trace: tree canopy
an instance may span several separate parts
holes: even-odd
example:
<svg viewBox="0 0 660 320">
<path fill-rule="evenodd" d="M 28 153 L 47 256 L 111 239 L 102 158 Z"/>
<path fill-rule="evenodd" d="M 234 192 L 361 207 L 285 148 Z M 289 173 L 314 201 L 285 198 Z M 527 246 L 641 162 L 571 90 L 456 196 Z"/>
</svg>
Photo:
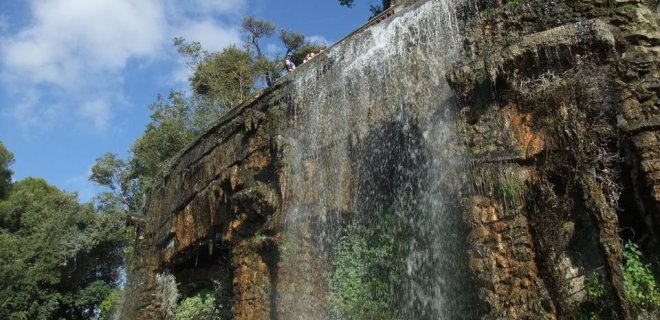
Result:
<svg viewBox="0 0 660 320">
<path fill-rule="evenodd" d="M 209 97 L 215 101 L 221 106 L 230 108 L 239 104 L 250 96 L 254 87 L 255 78 L 254 59 L 249 53 L 234 46 L 226 47 L 221 53 L 208 55 L 197 67 L 191 79 L 191 85 L 194 91 L 198 94 Z"/>
<path fill-rule="evenodd" d="M 79 203 L 76 194 L 67 193 L 47 184 L 43 179 L 27 178 L 14 184 L 5 199 L 0 201 L 0 284 L 0 319 L 90 319 L 99 305 L 117 283 L 123 258 L 122 250 L 126 239 L 123 215 L 98 214 L 92 205 Z"/>
<path fill-rule="evenodd" d="M 213 121 L 221 115 L 223 110 L 210 105 L 207 100 L 196 97 L 187 97 L 182 91 L 171 91 L 166 99 L 159 95 L 156 101 L 147 107 L 152 111 L 151 122 L 147 124 L 145 132 L 135 141 L 131 149 L 131 157 L 127 160 L 120 159 L 116 154 L 108 153 L 98 158 L 92 169 L 90 180 L 108 189 L 96 198 L 99 208 L 117 208 L 131 214 L 137 214 L 140 208 L 144 194 L 158 172 L 168 160 L 178 152 Z"/>
<path fill-rule="evenodd" d="M 263 41 L 275 35 L 277 27 L 270 22 L 249 16 L 242 19 L 242 29 L 244 37 L 243 49 L 233 45 L 218 52 L 209 52 L 203 49 L 199 42 L 190 42 L 180 37 L 174 38 L 174 44 L 180 54 L 188 60 L 188 64 L 193 72 L 189 79 L 194 94 L 207 100 L 216 109 L 230 109 L 237 106 L 251 96 L 257 90 L 264 85 L 271 86 L 276 79 L 280 77 L 284 68 L 283 59 L 288 56 L 296 64 L 301 64 L 305 55 L 310 52 L 318 52 L 324 45 L 312 43 L 301 33 L 283 29 L 279 29 L 279 38 L 285 50 L 280 54 L 268 53 L 263 50 Z"/>
</svg>

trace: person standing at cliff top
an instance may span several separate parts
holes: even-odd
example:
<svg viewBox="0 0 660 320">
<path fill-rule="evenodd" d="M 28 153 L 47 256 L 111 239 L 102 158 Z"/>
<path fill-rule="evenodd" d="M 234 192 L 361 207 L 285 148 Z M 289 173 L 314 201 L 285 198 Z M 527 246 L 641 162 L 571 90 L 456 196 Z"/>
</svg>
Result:
<svg viewBox="0 0 660 320">
<path fill-rule="evenodd" d="M 311 59 L 310 54 L 311 53 L 307 53 L 305 56 L 305 58 L 304 58 L 302 63 L 304 64 L 305 63 Z"/>
<path fill-rule="evenodd" d="M 286 67 L 288 72 L 290 72 L 294 71 L 296 67 L 294 63 L 292 62 L 288 59 L 288 58 L 284 60 L 285 66 Z"/>
</svg>

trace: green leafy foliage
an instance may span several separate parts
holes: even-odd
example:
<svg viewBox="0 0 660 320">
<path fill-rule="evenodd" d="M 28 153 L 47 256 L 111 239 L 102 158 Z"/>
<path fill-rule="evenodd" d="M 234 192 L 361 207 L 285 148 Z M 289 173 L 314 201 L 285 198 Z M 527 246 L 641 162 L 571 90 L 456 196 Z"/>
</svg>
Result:
<svg viewBox="0 0 660 320">
<path fill-rule="evenodd" d="M 285 47 L 286 51 L 284 55 L 286 57 L 297 50 L 299 48 L 305 45 L 307 42 L 304 34 L 292 31 L 286 30 L 280 30 L 280 39 Z"/>
<path fill-rule="evenodd" d="M 0 284 L 0 319 L 89 319 L 102 300 L 111 292 L 119 276 L 118 268 L 123 261 L 122 248 L 126 239 L 123 215 L 99 214 L 91 205 L 79 203 L 76 195 L 63 192 L 47 184 L 43 179 L 27 178 L 14 184 L 6 199 L 0 201 Z"/>
<path fill-rule="evenodd" d="M 406 206 L 397 203 L 380 215 L 375 216 L 369 223 L 365 221 L 352 224 L 346 228 L 340 238 L 338 246 L 335 252 L 334 265 L 334 271 L 331 281 L 331 295 L 332 311 L 337 318 L 344 319 L 369 320 L 374 319 L 390 320 L 402 319 L 403 315 L 399 314 L 399 303 L 396 292 L 397 288 L 401 288 L 406 278 L 405 267 L 405 259 L 406 253 L 401 245 L 409 239 L 412 232 L 410 227 L 401 219 L 402 213 Z"/>
<path fill-rule="evenodd" d="M 230 46 L 219 53 L 209 55 L 199 64 L 190 80 L 193 89 L 196 93 L 210 98 L 225 108 L 231 108 L 239 104 L 250 96 L 254 87 L 255 71 L 253 67 L 254 59 L 249 53 L 234 46 Z"/>
<path fill-rule="evenodd" d="M 209 281 L 186 283 L 180 286 L 183 297 L 178 303 L 177 312 L 177 320 L 197 319 L 202 320 L 228 320 L 232 319 L 233 315 L 231 311 L 232 299 L 232 281 L 231 272 L 223 273 L 219 278 Z"/>
<path fill-rule="evenodd" d="M 99 305 L 99 320 L 111 320 L 118 319 L 119 315 L 121 300 L 122 291 L 118 289 L 113 289 Z"/>
<path fill-rule="evenodd" d="M 624 279 L 627 297 L 633 312 L 639 314 L 660 310 L 660 288 L 658 285 L 657 271 L 654 274 L 654 267 L 657 270 L 659 266 L 646 262 L 643 253 L 635 243 L 629 242 L 624 245 L 624 257 L 625 261 L 624 274 Z M 586 295 L 585 300 L 580 304 L 581 319 L 615 319 L 614 312 L 614 301 L 606 296 L 606 291 L 605 284 L 602 273 L 595 272 L 588 275 L 585 280 L 585 287 Z"/>
<path fill-rule="evenodd" d="M 210 320 L 215 319 L 215 299 L 212 293 L 207 291 L 203 291 L 196 295 L 183 299 L 179 304 L 177 308 L 177 320 Z"/>
<path fill-rule="evenodd" d="M 194 104 L 187 100 L 183 92 L 171 91 L 166 101 L 159 95 L 156 102 L 148 106 L 152 112 L 151 120 L 142 136 L 138 138 L 132 147 L 133 157 L 129 163 L 133 176 L 154 177 L 162 163 L 170 158 L 185 146 L 196 135 L 197 131 L 192 125 L 195 114 Z"/>
<path fill-rule="evenodd" d="M 100 211 L 118 211 L 126 213 L 136 214 L 140 208 L 144 194 L 155 176 L 165 163 L 169 159 L 177 153 L 214 120 L 218 118 L 224 109 L 214 107 L 203 100 L 192 97 L 188 97 L 182 92 L 172 90 L 166 100 L 159 95 L 157 101 L 148 107 L 152 111 L 151 120 L 143 134 L 139 137 L 131 148 L 132 156 L 127 160 L 120 160 L 116 154 L 108 153 L 97 159 L 96 163 L 92 168 L 91 180 L 107 188 L 107 192 L 101 193 L 95 200 Z"/>
<path fill-rule="evenodd" d="M 248 36 L 248 42 L 253 45 L 259 56 L 263 55 L 262 51 L 259 44 L 259 39 L 266 37 L 272 36 L 276 29 L 275 25 L 270 22 L 263 20 L 251 16 L 247 16 L 242 19 L 242 27 L 244 31 Z"/>
<path fill-rule="evenodd" d="M 660 288 L 654 275 L 652 265 L 645 261 L 642 252 L 635 243 L 629 242 L 625 245 L 624 253 L 625 263 L 624 276 L 624 280 L 626 288 L 626 292 L 633 311 L 639 312 L 644 311 L 660 310 Z"/>
</svg>

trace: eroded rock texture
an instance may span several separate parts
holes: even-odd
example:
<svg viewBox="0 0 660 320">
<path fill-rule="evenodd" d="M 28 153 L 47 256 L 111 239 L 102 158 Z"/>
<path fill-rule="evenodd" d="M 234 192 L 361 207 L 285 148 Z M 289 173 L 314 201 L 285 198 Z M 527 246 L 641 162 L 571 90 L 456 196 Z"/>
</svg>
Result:
<svg viewBox="0 0 660 320">
<path fill-rule="evenodd" d="M 231 112 L 174 158 L 153 184 L 145 205 L 145 222 L 139 226 L 123 312 L 125 319 L 167 319 L 165 300 L 157 294 L 156 274 L 173 274 L 184 297 L 200 284 L 225 288 L 232 319 L 287 319 L 302 314 L 311 319 L 329 318 L 328 278 L 332 268 L 332 248 L 344 222 L 333 222 L 394 203 L 398 193 L 417 188 L 428 193 L 420 204 L 433 203 L 443 210 L 442 221 L 421 221 L 426 227 L 450 222 L 446 215 L 461 215 L 463 225 L 450 226 L 452 260 L 467 260 L 474 284 L 451 283 L 446 276 L 460 273 L 460 263 L 434 266 L 441 258 L 417 243 L 418 259 L 433 256 L 418 274 L 432 276 L 456 292 L 474 290 L 480 303 L 455 308 L 452 313 L 471 318 L 470 309 L 484 319 L 560 319 L 574 317 L 576 304 L 584 298 L 585 274 L 602 273 L 616 318 L 632 318 L 623 286 L 621 238 L 633 238 L 649 248 L 657 247 L 660 228 L 660 141 L 659 84 L 660 38 L 658 16 L 648 2 L 619 0 L 525 1 L 505 5 L 497 1 L 470 1 L 455 8 L 450 1 L 432 0 L 413 3 L 406 20 L 391 13 L 370 37 L 339 47 L 301 68 L 295 78 L 288 77 Z M 407 306 L 434 319 L 447 311 L 426 300 L 428 305 Z M 397 43 L 397 55 L 382 51 L 384 38 L 378 32 L 387 32 Z M 424 287 L 408 296 L 435 297 L 435 289 Z M 440 16 L 457 21 L 441 25 L 428 17 Z M 437 58 L 458 43 L 461 47 L 457 58 L 454 53 Z M 441 290 L 437 297 L 450 300 L 454 293 Z M 428 239 L 434 239 L 438 229 L 427 227 Z M 416 9 L 427 11 L 427 15 L 414 20 Z M 330 194 L 319 194 L 321 185 L 329 185 Z M 314 222 L 290 224 L 292 218 Z M 461 35 L 454 41 L 444 41 L 448 35 Z M 435 200 L 437 189 L 442 191 L 442 201 Z M 368 64 L 381 57 L 384 65 Z M 311 216 L 321 206 L 323 216 Z M 420 25 L 405 25 L 405 21 L 419 21 Z M 430 26 L 444 30 L 424 32 Z M 466 228 L 466 240 L 459 232 Z"/>
<path fill-rule="evenodd" d="M 136 254 L 130 270 L 130 290 L 124 309 L 126 319 L 163 319 L 161 304 L 156 294 L 155 275 L 170 271 L 183 286 L 178 290 L 185 294 L 187 284 L 206 284 L 209 288 L 219 283 L 227 286 L 234 319 L 268 319 L 270 302 L 267 294 L 271 279 L 271 272 L 277 256 L 269 236 L 273 234 L 273 218 L 280 214 L 282 178 L 278 162 L 281 145 L 276 130 L 286 106 L 281 104 L 282 98 L 278 87 L 274 87 L 230 113 L 205 134 L 180 153 L 168 168 L 161 173 L 149 193 L 145 209 L 147 219 L 138 231 Z"/>
<path fill-rule="evenodd" d="M 464 200 L 464 215 L 470 227 L 470 266 L 481 287 L 479 296 L 488 306 L 484 318 L 569 318 L 576 315 L 575 305 L 584 295 L 584 274 L 603 271 L 609 296 L 616 302 L 614 318 L 631 318 L 623 284 L 621 236 L 621 228 L 630 227 L 638 232 L 635 237 L 650 246 L 657 246 L 658 208 L 657 151 L 660 35 L 657 14 L 641 1 L 524 1 L 519 4 L 503 6 L 466 22 L 465 58 L 447 77 L 460 96 L 466 143 L 475 163 L 472 169 L 474 188 Z"/>
</svg>

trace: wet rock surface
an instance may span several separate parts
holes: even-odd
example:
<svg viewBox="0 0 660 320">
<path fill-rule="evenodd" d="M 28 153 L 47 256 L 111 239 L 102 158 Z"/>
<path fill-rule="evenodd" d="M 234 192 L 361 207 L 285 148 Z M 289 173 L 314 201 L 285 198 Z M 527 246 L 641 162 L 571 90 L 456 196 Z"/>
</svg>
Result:
<svg viewBox="0 0 660 320">
<path fill-rule="evenodd" d="M 620 227 L 634 227 L 648 247 L 657 246 L 660 233 L 660 98 L 660 38 L 657 13 L 644 1 L 527 1 L 485 9 L 470 6 L 457 9 L 460 51 L 451 67 L 443 69 L 448 58 L 435 58 L 454 43 L 437 43 L 428 40 L 447 36 L 441 32 L 429 35 L 412 26 L 385 21 L 383 29 L 395 30 L 399 65 L 372 66 L 367 60 L 390 54 L 382 50 L 378 33 L 361 44 L 335 48 L 229 113 L 170 162 L 155 181 L 144 206 L 144 220 L 138 229 L 123 313 L 125 319 L 162 319 L 155 275 L 171 271 L 184 292 L 195 283 L 214 283 L 228 277 L 232 319 L 324 319 L 329 317 L 328 279 L 331 275 L 333 249 L 344 225 L 361 212 L 383 207 L 408 189 L 422 189 L 419 204 L 428 204 L 443 215 L 418 216 L 424 232 L 433 235 L 452 229 L 452 239 L 427 237 L 447 250 L 456 264 L 444 264 L 432 248 L 417 248 L 435 266 L 421 264 L 419 273 L 457 291 L 473 290 L 479 301 L 436 311 L 434 301 L 406 306 L 426 320 L 459 313 L 466 318 L 499 319 L 569 319 L 583 295 L 585 273 L 600 269 L 608 283 L 608 296 L 617 301 L 616 316 L 631 319 L 623 287 Z M 470 284 L 455 284 L 430 269 L 446 274 L 469 272 Z M 444 292 L 425 300 L 446 299 L 453 294 Z M 427 0 L 410 5 L 413 13 Z M 422 18 L 420 24 L 438 26 Z M 447 224 L 449 229 L 434 228 L 438 224 Z"/>
<path fill-rule="evenodd" d="M 525 318 L 570 318 L 576 315 L 585 274 L 603 268 L 606 279 L 608 294 L 616 303 L 614 318 L 631 318 L 623 283 L 621 235 L 620 228 L 630 227 L 638 231 L 636 241 L 642 240 L 651 248 L 657 245 L 658 226 L 657 169 L 654 165 L 660 155 L 654 151 L 657 134 L 659 66 L 658 15 L 643 1 L 524 1 L 496 8 L 465 20 L 464 59 L 446 76 L 459 96 L 464 124 L 465 143 L 476 164 L 472 165 L 474 186 L 465 193 L 463 214 L 471 229 L 470 266 L 481 287 L 479 297 L 487 306 L 484 319 Z M 499 162 L 501 169 L 526 172 L 517 179 L 504 181 L 500 178 L 483 181 Z M 505 225 L 516 231 L 508 231 L 495 221 L 483 221 L 484 213 L 497 218 L 503 207 L 511 216 Z M 522 190 L 524 197 L 494 192 L 499 189 Z M 647 221 L 633 225 L 629 221 Z M 504 248 L 519 248 L 515 252 Z"/>
</svg>

